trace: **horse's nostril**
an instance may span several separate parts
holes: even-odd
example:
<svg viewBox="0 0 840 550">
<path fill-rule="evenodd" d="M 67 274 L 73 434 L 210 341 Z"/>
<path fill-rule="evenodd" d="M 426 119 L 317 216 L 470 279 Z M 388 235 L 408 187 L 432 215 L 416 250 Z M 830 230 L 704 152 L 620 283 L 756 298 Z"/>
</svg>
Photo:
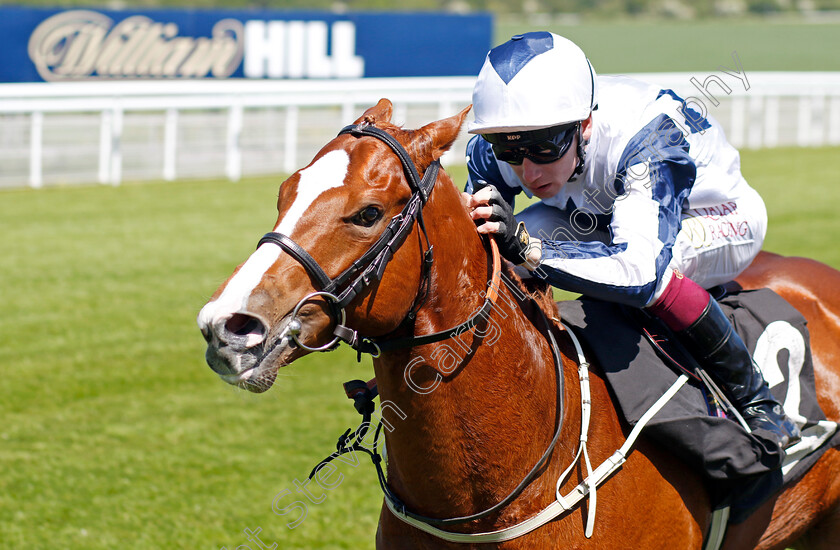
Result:
<svg viewBox="0 0 840 550">
<path fill-rule="evenodd" d="M 241 336 L 246 336 L 252 334 L 263 334 L 264 331 L 262 323 L 254 317 L 245 314 L 237 313 L 225 322 L 225 329 L 229 332 Z"/>
</svg>

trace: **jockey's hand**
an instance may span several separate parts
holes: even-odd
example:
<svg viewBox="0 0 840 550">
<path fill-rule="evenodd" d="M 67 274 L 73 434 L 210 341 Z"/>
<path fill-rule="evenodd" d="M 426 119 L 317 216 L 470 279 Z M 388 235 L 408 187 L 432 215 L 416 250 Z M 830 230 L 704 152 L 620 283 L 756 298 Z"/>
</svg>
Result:
<svg viewBox="0 0 840 550">
<path fill-rule="evenodd" d="M 466 193 L 462 194 L 462 199 L 468 212 L 475 223 L 479 233 L 493 235 L 497 242 L 501 255 L 516 265 L 526 262 L 526 252 L 530 243 L 529 239 L 523 225 L 521 231 L 513 213 L 513 209 L 501 195 L 495 186 L 488 185 L 481 188 L 472 195 Z"/>
</svg>

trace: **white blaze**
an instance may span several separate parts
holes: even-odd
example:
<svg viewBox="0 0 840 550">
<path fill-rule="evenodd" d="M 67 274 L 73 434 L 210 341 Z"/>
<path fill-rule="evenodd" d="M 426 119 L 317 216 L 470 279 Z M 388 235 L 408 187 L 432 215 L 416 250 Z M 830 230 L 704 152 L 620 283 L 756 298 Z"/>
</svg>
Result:
<svg viewBox="0 0 840 550">
<path fill-rule="evenodd" d="M 291 236 L 297 222 L 302 215 L 321 194 L 329 189 L 343 185 L 350 159 L 346 151 L 342 150 L 336 150 L 328 153 L 312 165 L 301 171 L 295 201 L 284 217 L 278 224 L 274 231 Z"/>
<path fill-rule="evenodd" d="M 198 316 L 198 325 L 209 328 L 217 319 L 225 319 L 237 312 L 246 310 L 248 299 L 267 271 L 279 258 L 281 250 L 276 244 L 265 243 L 253 253 L 229 282 L 219 297 L 205 305 Z M 294 202 L 273 231 L 292 236 L 295 228 L 301 217 L 321 194 L 330 189 L 343 185 L 350 159 L 346 151 L 336 150 L 328 153 L 309 167 L 301 171 Z"/>
</svg>

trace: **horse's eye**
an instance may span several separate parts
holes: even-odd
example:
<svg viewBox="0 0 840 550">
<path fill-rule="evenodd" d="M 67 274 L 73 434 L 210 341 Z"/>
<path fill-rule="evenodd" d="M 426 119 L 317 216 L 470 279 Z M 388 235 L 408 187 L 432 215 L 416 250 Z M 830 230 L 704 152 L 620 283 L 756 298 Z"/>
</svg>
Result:
<svg viewBox="0 0 840 550">
<path fill-rule="evenodd" d="M 370 205 L 364 208 L 355 215 L 352 219 L 353 223 L 365 227 L 370 227 L 382 216 L 382 211 L 379 207 Z"/>
</svg>

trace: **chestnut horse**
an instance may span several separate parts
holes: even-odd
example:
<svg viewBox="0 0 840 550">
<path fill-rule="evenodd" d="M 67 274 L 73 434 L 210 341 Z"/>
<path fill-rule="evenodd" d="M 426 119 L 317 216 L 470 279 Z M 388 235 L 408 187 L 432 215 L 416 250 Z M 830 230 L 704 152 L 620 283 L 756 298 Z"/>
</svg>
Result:
<svg viewBox="0 0 840 550">
<path fill-rule="evenodd" d="M 280 186 L 276 228 L 216 292 L 197 318 L 207 343 L 207 362 L 226 382 L 260 392 L 272 385 L 278 369 L 315 350 L 335 345 L 334 328 L 338 322 L 372 341 L 408 340 L 459 326 L 486 305 L 491 259 L 449 176 L 436 170 L 436 161 L 455 141 L 468 110 L 412 131 L 390 124 L 392 103 L 383 99 L 355 122 L 361 128 L 380 128 L 402 146 L 411 168 L 384 139 L 343 132 Z M 459 336 L 469 344 L 469 352 L 445 369 L 431 361 L 452 339 L 383 348 L 373 362 L 380 396 L 407 414 L 387 436 L 387 484 L 411 512 L 435 518 L 466 517 L 499 504 L 539 462 L 559 428 L 559 442 L 518 496 L 483 518 L 445 528 L 450 531 L 475 533 L 503 529 L 535 515 L 555 500 L 555 483 L 575 458 L 582 417 L 576 351 L 564 333 L 558 331 L 564 379 L 558 379 L 551 345 L 527 306 L 489 312 L 501 335 L 494 342 L 483 341 L 477 331 Z M 448 543 L 404 523 L 383 506 L 376 538 L 377 548 L 486 548 L 699 549 L 710 521 L 710 499 L 699 474 L 642 436 L 621 469 L 599 488 L 594 537 L 584 537 L 589 501 L 519 538 L 493 544 Z M 840 529 L 840 450 L 829 449 L 805 477 L 775 496 L 744 523 L 729 528 L 725 549 L 838 548 Z M 804 314 L 810 327 L 819 401 L 829 420 L 840 421 L 840 273 L 817 262 L 762 254 L 739 281 L 745 288 L 772 287 Z M 625 442 L 629 428 L 619 420 L 606 386 L 594 366 L 591 381 L 592 415 L 588 443 L 592 464 L 600 464 Z M 402 239 L 391 239 L 394 217 L 405 222 L 406 205 L 419 207 Z M 578 465 L 560 488 L 563 495 L 580 483 L 587 473 Z M 428 195 L 415 200 L 422 185 L 409 173 L 412 168 L 432 177 Z M 390 240 L 389 246 L 376 248 L 386 259 L 371 272 L 369 249 Z M 497 303 L 517 303 L 512 289 L 499 285 Z M 540 307 L 550 317 L 557 315 L 553 302 L 542 293 Z M 339 274 L 347 272 L 342 285 L 320 293 Z M 349 294 L 344 291 L 352 277 L 356 290 Z M 509 278 L 515 278 L 508 265 L 502 269 Z"/>
</svg>

